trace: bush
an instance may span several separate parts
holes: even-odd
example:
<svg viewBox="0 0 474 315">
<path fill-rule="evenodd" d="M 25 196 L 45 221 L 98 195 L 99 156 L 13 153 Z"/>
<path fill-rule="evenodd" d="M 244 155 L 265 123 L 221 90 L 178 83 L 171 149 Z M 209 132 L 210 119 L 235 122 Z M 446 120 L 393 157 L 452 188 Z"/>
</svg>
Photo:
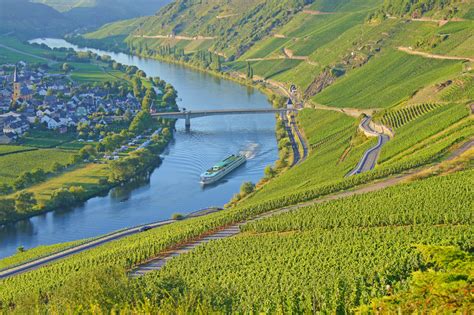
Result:
<svg viewBox="0 0 474 315">
<path fill-rule="evenodd" d="M 172 215 L 172 219 L 175 220 L 180 220 L 184 219 L 184 215 L 183 215 L 179 213 L 176 213 Z"/>
<path fill-rule="evenodd" d="M 245 196 L 253 192 L 255 188 L 255 184 L 254 184 L 251 182 L 244 182 L 241 187 L 240 190 L 240 194 L 241 196 Z"/>
</svg>

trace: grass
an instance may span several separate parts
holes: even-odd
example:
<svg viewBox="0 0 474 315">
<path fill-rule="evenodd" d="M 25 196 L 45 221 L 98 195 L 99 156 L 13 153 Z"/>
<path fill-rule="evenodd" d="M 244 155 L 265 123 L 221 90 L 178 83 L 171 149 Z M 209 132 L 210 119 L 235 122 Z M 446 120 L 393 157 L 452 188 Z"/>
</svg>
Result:
<svg viewBox="0 0 474 315">
<path fill-rule="evenodd" d="M 109 69 L 105 70 L 102 66 L 98 64 L 84 63 L 70 63 L 75 68 L 71 73 L 71 79 L 80 83 L 87 83 L 100 82 L 122 80 L 123 78 L 123 74 L 122 72 Z"/>
<path fill-rule="evenodd" d="M 46 171 L 52 171 L 52 167 L 55 162 L 65 165 L 69 162 L 73 154 L 71 151 L 67 151 L 55 149 L 40 149 L 38 150 L 20 152 L 3 156 L 0 159 L 0 183 L 12 184 L 18 176 L 24 172 L 40 168 Z"/>
<path fill-rule="evenodd" d="M 34 150 L 33 148 L 29 148 L 21 146 L 15 145 L 0 145 L 0 156 L 16 153 L 26 151 Z"/>
<path fill-rule="evenodd" d="M 39 202 L 43 202 L 49 200 L 53 191 L 60 188 L 65 188 L 73 186 L 82 186 L 86 192 L 86 194 L 92 196 L 104 188 L 99 182 L 101 178 L 107 178 L 108 174 L 108 165 L 104 164 L 88 164 L 86 165 L 77 167 L 70 171 L 64 173 L 58 176 L 53 177 L 45 182 L 39 184 L 26 189 L 31 192 L 34 193 Z"/>
<path fill-rule="evenodd" d="M 58 134 L 58 133 L 54 131 L 44 130 L 45 131 L 40 130 L 36 130 L 32 132 L 27 136 L 22 138 L 21 143 L 26 146 L 41 148 L 50 148 L 55 147 L 69 141 L 73 140 L 75 136 L 69 133 L 62 134 Z"/>
<path fill-rule="evenodd" d="M 406 54 L 395 50 L 391 50 L 381 55 L 376 57 L 366 65 L 349 73 L 314 97 L 313 100 L 321 104 L 339 107 L 366 108 L 386 108 L 412 95 L 420 88 L 435 83 L 461 72 L 462 68 L 462 63 L 458 61 L 430 59 Z"/>
<path fill-rule="evenodd" d="M 24 55 L 6 48 L 2 47 L 0 47 L 0 63 L 10 63 L 14 64 L 19 62 L 22 61 L 29 63 L 40 63 L 44 62 L 44 60 L 39 58 L 37 58 L 30 56 Z"/>
<path fill-rule="evenodd" d="M 469 115 L 468 109 L 463 104 L 452 104 L 439 107 L 426 114 L 425 114 L 418 118 L 409 122 L 396 130 L 396 136 L 384 146 L 381 152 L 380 159 L 381 163 L 387 161 L 398 154 L 413 147 L 425 139 L 430 137 L 439 132 L 441 132 L 461 119 Z"/>
</svg>

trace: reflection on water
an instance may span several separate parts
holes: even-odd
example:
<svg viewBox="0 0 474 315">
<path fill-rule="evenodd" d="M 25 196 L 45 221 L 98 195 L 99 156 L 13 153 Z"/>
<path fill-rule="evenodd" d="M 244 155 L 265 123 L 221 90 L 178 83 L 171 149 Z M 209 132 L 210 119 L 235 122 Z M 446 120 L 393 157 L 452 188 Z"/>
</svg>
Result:
<svg viewBox="0 0 474 315">
<path fill-rule="evenodd" d="M 228 202 L 239 189 L 243 181 L 257 182 L 262 176 L 265 166 L 273 163 L 278 157 L 277 145 L 274 134 L 275 120 L 273 114 L 216 116 L 192 119 L 190 132 L 186 133 L 183 121 L 177 121 L 174 139 L 162 155 L 163 163 L 148 176 L 139 180 L 113 189 L 103 196 L 93 198 L 81 205 L 71 209 L 64 209 L 44 214 L 4 227 L 0 227 L 0 257 L 11 255 L 20 244 L 28 248 L 42 245 L 93 237 L 126 227 L 170 218 L 174 212 L 187 213 L 211 206 L 221 206 Z M 265 96 L 253 88 L 247 87 L 178 65 L 167 64 L 154 60 L 107 52 L 114 60 L 127 65 L 134 65 L 143 70 L 150 76 L 158 76 L 175 86 L 181 99 L 179 106 L 193 110 L 207 109 L 258 108 L 266 108 L 270 106 Z M 201 173 L 230 154 L 234 154 L 244 152 L 249 157 L 248 161 L 216 184 L 202 187 L 199 182 Z M 60 39 L 38 40 L 53 47 L 75 47 Z M 104 52 L 93 50 L 98 53 Z"/>
</svg>

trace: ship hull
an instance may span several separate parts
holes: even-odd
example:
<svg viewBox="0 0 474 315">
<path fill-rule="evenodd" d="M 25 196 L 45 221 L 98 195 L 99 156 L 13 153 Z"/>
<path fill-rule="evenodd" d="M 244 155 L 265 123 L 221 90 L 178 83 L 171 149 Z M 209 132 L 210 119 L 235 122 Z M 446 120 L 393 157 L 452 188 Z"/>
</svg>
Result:
<svg viewBox="0 0 474 315">
<path fill-rule="evenodd" d="M 230 165 L 224 169 L 223 169 L 213 176 L 211 177 L 207 177 L 201 176 L 201 181 L 199 182 L 203 185 L 206 185 L 214 183 L 220 180 L 228 174 L 236 169 L 246 162 L 246 160 L 243 156 L 242 158 Z"/>
</svg>

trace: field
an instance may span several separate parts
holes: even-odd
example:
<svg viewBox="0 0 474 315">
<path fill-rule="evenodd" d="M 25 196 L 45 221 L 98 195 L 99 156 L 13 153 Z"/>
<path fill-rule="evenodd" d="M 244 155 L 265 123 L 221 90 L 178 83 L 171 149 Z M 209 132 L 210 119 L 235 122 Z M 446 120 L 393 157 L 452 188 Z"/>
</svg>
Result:
<svg viewBox="0 0 474 315">
<path fill-rule="evenodd" d="M 123 35 L 121 36 L 126 36 L 136 28 L 142 23 L 143 23 L 146 18 L 142 17 L 143 18 L 136 18 L 107 24 L 103 26 L 99 29 L 93 32 L 85 34 L 84 38 L 89 39 L 105 39 L 108 37 L 113 37 Z"/>
<path fill-rule="evenodd" d="M 105 164 L 88 164 L 79 166 L 69 171 L 54 177 L 43 183 L 28 188 L 27 190 L 35 194 L 36 198 L 41 202 L 49 200 L 53 191 L 60 188 L 74 186 L 82 186 L 88 195 L 93 195 L 104 188 L 99 182 L 101 178 L 107 178 L 108 172 L 108 166 Z"/>
<path fill-rule="evenodd" d="M 373 108 L 384 108 L 393 105 L 410 96 L 424 86 L 436 83 L 461 73 L 462 67 L 461 62 L 455 61 L 429 59 L 410 55 L 396 51 L 390 51 L 382 55 L 376 57 L 365 66 L 353 71 L 314 97 L 313 101 L 326 105 L 338 107 Z"/>
<path fill-rule="evenodd" d="M 12 154 L 25 151 L 34 150 L 34 148 L 29 148 L 21 146 L 15 145 L 0 145 L 0 156 L 11 154 Z"/>
<path fill-rule="evenodd" d="M 0 159 L 0 183 L 12 184 L 18 176 L 24 172 L 34 170 L 40 168 L 47 172 L 52 171 L 52 167 L 55 162 L 57 162 L 63 165 L 68 164 L 74 152 L 55 149 L 39 149 L 41 150 L 36 150 L 16 153 L 3 156 Z"/>
<path fill-rule="evenodd" d="M 58 134 L 57 132 L 46 130 L 47 131 L 36 130 L 27 136 L 23 137 L 21 141 L 22 145 L 31 147 L 44 148 L 52 148 L 62 144 L 74 140 L 74 135 L 68 133 L 62 134 Z"/>
<path fill-rule="evenodd" d="M 204 300 L 219 310 L 230 308 L 238 312 L 275 312 L 280 309 L 286 312 L 306 313 L 315 308 L 323 312 L 344 312 L 377 296 L 387 294 L 386 285 L 391 286 L 424 264 L 412 244 L 456 245 L 466 249 L 472 246 L 472 216 L 463 201 L 473 192 L 471 185 L 465 182 L 472 175 L 472 171 L 445 177 L 435 178 L 412 184 L 393 187 L 382 191 L 330 202 L 257 221 L 243 227 L 245 235 L 211 243 L 175 259 L 160 272 L 146 277 L 146 288 L 151 288 L 163 279 L 171 279 L 188 294 L 199 291 Z M 394 202 L 387 203 L 388 198 Z"/>
<path fill-rule="evenodd" d="M 90 83 L 95 82 L 108 81 L 123 80 L 123 73 L 119 71 L 110 70 L 98 64 L 82 63 L 70 63 L 74 68 L 71 74 L 71 79 L 80 83 Z"/>
<path fill-rule="evenodd" d="M 383 162 L 398 154 L 410 148 L 424 140 L 446 129 L 463 118 L 470 114 L 465 105 L 444 105 L 401 127 L 397 129 L 396 137 L 386 145 L 382 151 L 380 158 L 380 162 Z"/>
</svg>

